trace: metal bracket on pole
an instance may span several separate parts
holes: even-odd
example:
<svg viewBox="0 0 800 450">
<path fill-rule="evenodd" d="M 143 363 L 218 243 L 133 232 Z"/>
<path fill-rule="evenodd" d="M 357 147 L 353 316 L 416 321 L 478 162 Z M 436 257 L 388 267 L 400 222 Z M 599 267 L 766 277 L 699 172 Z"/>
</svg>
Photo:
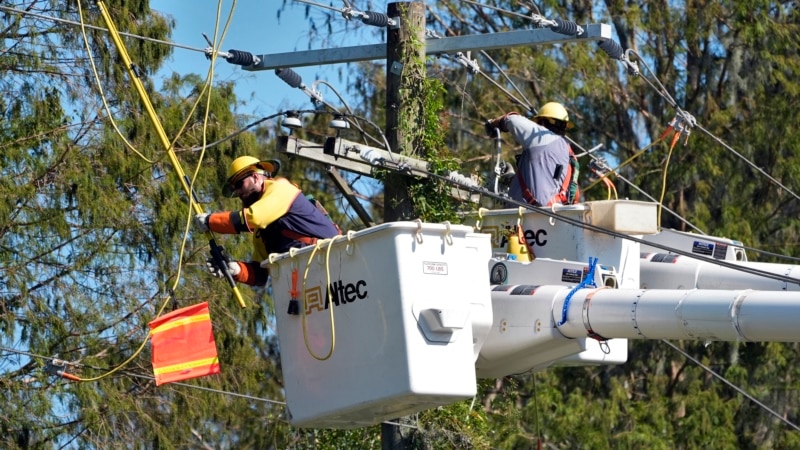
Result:
<svg viewBox="0 0 800 450">
<path fill-rule="evenodd" d="M 413 176 L 427 177 L 428 171 L 428 163 L 424 161 L 387 151 L 383 149 L 369 146 L 340 138 L 329 137 L 323 145 L 289 136 L 278 136 L 277 152 L 298 156 L 352 172 L 373 177 L 376 170 L 383 168 L 393 169 Z"/>
<path fill-rule="evenodd" d="M 424 161 L 340 138 L 329 137 L 323 145 L 289 136 L 278 136 L 277 152 L 297 156 L 310 160 L 322 163 L 327 166 L 341 169 L 366 176 L 375 177 L 376 171 L 382 169 L 386 169 L 412 176 L 423 178 L 429 178 L 429 164 Z M 451 196 L 462 201 L 478 202 L 481 196 L 453 186 L 451 190 Z"/>
<path fill-rule="evenodd" d="M 494 33 L 426 39 L 425 50 L 427 55 L 431 55 L 503 48 L 585 41 L 598 41 L 612 38 L 611 27 L 606 24 L 590 24 L 583 27 L 586 32 L 578 36 L 563 35 L 546 28 Z M 259 63 L 244 67 L 244 70 L 253 71 L 354 62 L 386 59 L 386 44 L 369 44 L 367 45 L 258 55 Z"/>
<path fill-rule="evenodd" d="M 375 225 L 374 221 L 355 195 L 350 187 L 341 176 L 338 170 L 332 166 L 328 166 L 327 171 L 329 177 L 339 189 L 366 227 L 371 227 Z"/>
</svg>

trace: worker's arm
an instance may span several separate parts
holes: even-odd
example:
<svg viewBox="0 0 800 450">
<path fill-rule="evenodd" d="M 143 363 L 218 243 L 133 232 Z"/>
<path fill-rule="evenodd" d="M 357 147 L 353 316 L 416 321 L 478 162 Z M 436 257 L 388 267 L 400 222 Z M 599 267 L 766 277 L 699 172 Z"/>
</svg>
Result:
<svg viewBox="0 0 800 450">
<path fill-rule="evenodd" d="M 516 112 L 513 111 L 489 120 L 485 124 L 485 131 L 489 137 L 495 137 L 495 129 L 499 129 L 500 131 L 507 132 L 506 120 L 511 116 L 518 116 L 520 115 Z"/>
<path fill-rule="evenodd" d="M 251 206 L 240 211 L 226 211 L 210 213 L 202 213 L 195 216 L 195 222 L 198 229 L 202 232 L 210 231 L 225 234 L 236 234 L 244 232 L 252 232 L 257 229 L 262 229 L 286 214 L 297 196 L 301 193 L 299 189 L 285 179 L 266 180 L 263 196 Z"/>
<path fill-rule="evenodd" d="M 195 224 L 199 231 L 204 233 L 210 231 L 217 233 L 228 234 L 236 234 L 245 231 L 250 231 L 243 220 L 241 211 L 222 211 L 224 212 L 205 213 L 197 214 L 194 219 Z"/>
</svg>

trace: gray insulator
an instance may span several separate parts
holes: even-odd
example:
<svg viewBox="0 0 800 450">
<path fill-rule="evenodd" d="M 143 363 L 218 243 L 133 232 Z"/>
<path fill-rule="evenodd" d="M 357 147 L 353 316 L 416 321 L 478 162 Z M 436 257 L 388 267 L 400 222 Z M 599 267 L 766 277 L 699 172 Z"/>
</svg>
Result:
<svg viewBox="0 0 800 450">
<path fill-rule="evenodd" d="M 233 50 L 229 50 L 230 57 L 229 55 L 226 59 L 226 61 L 232 64 L 243 66 L 248 66 L 252 65 L 254 61 L 254 57 L 252 53 L 244 51 Z"/>
<path fill-rule="evenodd" d="M 389 20 L 387 14 L 378 13 L 371 11 L 365 11 L 361 21 L 366 24 L 381 27 L 386 27 Z"/>
<path fill-rule="evenodd" d="M 599 41 L 599 47 L 613 59 L 621 59 L 623 55 L 623 51 L 620 45 L 614 41 L 609 39 Z"/>
<path fill-rule="evenodd" d="M 562 20 L 563 19 L 554 19 L 556 25 L 549 28 L 556 33 L 567 35 L 576 35 L 578 31 L 578 25 L 574 22 Z"/>
<path fill-rule="evenodd" d="M 275 74 L 282 80 L 286 83 L 293 88 L 299 88 L 303 84 L 301 76 L 294 71 L 290 68 L 280 68 L 275 70 Z"/>
</svg>

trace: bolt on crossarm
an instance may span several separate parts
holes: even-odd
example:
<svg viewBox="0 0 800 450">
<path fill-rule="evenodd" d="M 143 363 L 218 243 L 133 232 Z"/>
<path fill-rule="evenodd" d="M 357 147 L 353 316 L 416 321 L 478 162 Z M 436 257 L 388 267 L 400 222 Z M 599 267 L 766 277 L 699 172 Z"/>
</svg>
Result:
<svg viewBox="0 0 800 450">
<path fill-rule="evenodd" d="M 199 204 L 187 178 L 158 117 L 154 109 L 147 93 L 136 71 L 136 67 L 132 62 L 104 2 L 98 0 L 97 4 L 119 54 L 142 101 L 149 117 L 152 122 L 184 189 L 189 197 L 190 203 L 196 215 L 204 212 Z M 217 244 L 212 233 L 208 230 L 209 242 L 214 263 L 219 267 L 225 267 L 227 258 L 222 247 Z M 239 304 L 243 308 L 247 307 L 232 276 L 227 271 L 223 271 L 230 286 Z"/>
</svg>

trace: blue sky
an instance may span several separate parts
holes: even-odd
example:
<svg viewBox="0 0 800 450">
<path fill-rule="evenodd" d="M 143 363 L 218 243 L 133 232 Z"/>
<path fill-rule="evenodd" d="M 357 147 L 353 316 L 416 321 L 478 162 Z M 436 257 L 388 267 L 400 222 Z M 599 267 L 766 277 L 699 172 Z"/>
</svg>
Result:
<svg viewBox="0 0 800 450">
<path fill-rule="evenodd" d="M 282 0 L 249 0 L 237 2 L 228 31 L 220 47 L 224 52 L 232 49 L 248 51 L 256 55 L 281 53 L 325 48 L 322 40 L 309 43 L 309 22 L 306 16 L 306 4 L 290 0 L 278 19 L 278 13 Z M 290 87 L 275 75 L 274 70 L 247 71 L 218 57 L 215 67 L 214 81 L 234 80 L 237 97 L 247 103 L 236 111 L 256 119 L 291 109 L 313 109 L 310 98 L 299 89 Z M 150 0 L 150 8 L 175 20 L 171 41 L 180 44 L 201 49 L 207 47 L 203 32 L 213 39 L 218 2 L 190 0 Z M 311 5 L 309 12 L 322 29 L 323 38 L 328 36 L 322 24 L 324 14 L 335 14 L 334 28 L 340 29 L 347 25 L 348 31 L 336 33 L 330 45 L 342 47 L 386 42 L 373 34 L 374 29 L 356 20 L 349 23 L 338 13 Z M 201 52 L 175 48 L 171 58 L 156 77 L 164 78 L 174 72 L 181 74 L 195 73 L 206 76 L 210 63 Z M 317 80 L 324 80 L 332 84 L 338 92 L 347 99 L 346 86 L 339 84 L 339 72 L 344 66 L 340 65 L 299 67 L 294 69 L 309 88 Z M 368 195 L 378 187 L 372 179 L 364 177 L 352 186 L 354 190 Z M 222 0 L 220 34 L 228 17 L 233 0 Z M 336 107 L 342 105 L 331 90 L 319 88 L 325 100 Z M 387 2 L 373 0 L 371 7 L 374 12 L 385 12 Z M 341 198 L 336 206 L 353 218 L 354 214 Z M 342 8 L 345 2 L 320 0 L 316 2 Z M 351 179 L 349 172 L 342 172 L 346 179 Z M 352 228 L 350 223 L 341 225 L 346 229 Z"/>
<path fill-rule="evenodd" d="M 254 54 L 270 54 L 305 50 L 309 48 L 308 21 L 305 17 L 306 4 L 290 0 L 278 19 L 278 11 L 282 2 L 277 0 L 259 1 L 237 1 L 228 32 L 219 49 L 226 51 L 232 49 L 248 51 Z M 232 80 L 236 83 L 236 91 L 239 98 L 248 102 L 239 112 L 261 117 L 289 109 L 311 109 L 312 105 L 308 97 L 300 90 L 291 88 L 277 77 L 273 70 L 250 72 L 219 58 L 215 67 L 215 81 Z M 150 0 L 151 8 L 175 20 L 175 25 L 171 41 L 196 48 L 207 47 L 202 32 L 213 38 L 217 12 L 217 2 L 190 0 Z M 175 47 L 171 60 L 167 62 L 159 75 L 164 76 L 172 72 L 207 75 L 209 62 L 202 53 Z M 316 79 L 325 79 L 335 85 L 336 66 L 295 68 L 309 87 Z M 221 12 L 220 34 L 230 11 L 232 1 L 223 0 Z M 310 6 L 311 15 L 318 18 L 329 11 L 318 7 Z M 384 2 L 374 2 L 378 12 L 385 10 Z M 325 100 L 335 100 L 332 93 L 322 91 Z M 343 25 L 345 21 L 339 13 L 334 13 Z M 335 7 L 341 8 L 344 2 L 332 2 Z M 362 43 L 379 43 L 378 39 L 366 41 Z M 344 94 L 345 86 L 336 88 Z M 358 44 L 342 42 L 342 46 Z M 322 4 L 332 4 L 328 1 L 317 1 Z M 313 42 L 311 48 L 321 48 Z"/>
</svg>

